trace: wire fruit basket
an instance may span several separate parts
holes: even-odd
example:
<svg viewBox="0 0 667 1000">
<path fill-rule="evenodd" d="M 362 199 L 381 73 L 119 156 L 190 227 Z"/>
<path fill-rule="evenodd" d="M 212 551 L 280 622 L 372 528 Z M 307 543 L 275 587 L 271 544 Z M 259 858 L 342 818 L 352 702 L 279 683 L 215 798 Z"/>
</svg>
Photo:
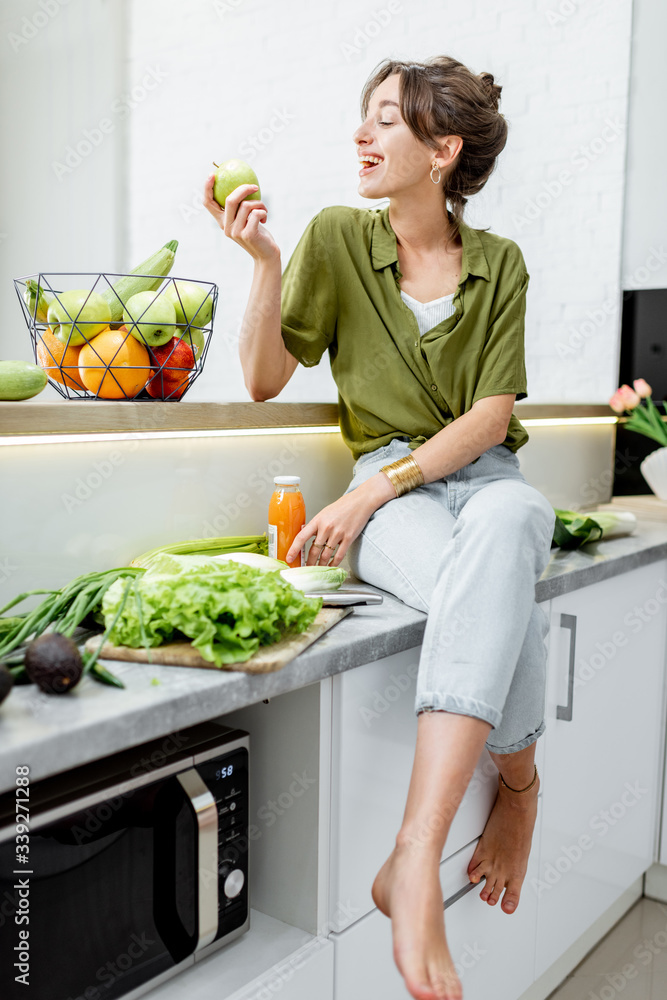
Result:
<svg viewBox="0 0 667 1000">
<path fill-rule="evenodd" d="M 87 400 L 180 401 L 203 370 L 210 342 L 217 303 L 218 290 L 216 284 L 193 279 L 105 272 L 101 273 L 40 273 L 13 279 L 31 339 L 35 361 L 46 373 L 49 383 L 67 400 Z M 131 309 L 120 298 L 113 286 L 120 278 L 150 278 L 161 283 L 159 290 L 142 292 L 130 299 Z M 110 321 L 109 300 L 115 303 L 117 315 L 123 305 L 122 320 Z"/>
</svg>

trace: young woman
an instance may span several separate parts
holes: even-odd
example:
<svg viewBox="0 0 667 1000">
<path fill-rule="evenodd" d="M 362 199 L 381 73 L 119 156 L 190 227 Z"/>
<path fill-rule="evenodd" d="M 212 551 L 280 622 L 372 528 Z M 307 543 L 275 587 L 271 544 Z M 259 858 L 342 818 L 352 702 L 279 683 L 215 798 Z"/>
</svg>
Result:
<svg viewBox="0 0 667 1000">
<path fill-rule="evenodd" d="M 501 89 L 488 72 L 477 76 L 455 59 L 439 56 L 419 65 L 385 59 L 369 79 L 361 96 L 362 122 L 352 137 L 361 163 L 359 194 L 390 202 L 382 209 L 326 207 L 311 220 L 282 276 L 280 250 L 265 227 L 267 208 L 261 201 L 243 201 L 255 188 L 242 184 L 227 200 L 224 212 L 213 200 L 210 176 L 204 202 L 223 230 L 255 259 L 254 278 L 239 345 L 246 386 L 254 401 L 278 396 L 299 363 L 314 366 L 327 349 L 338 390 L 341 432 L 356 461 L 346 494 L 314 516 L 295 539 L 288 560 L 312 539 L 307 562 L 338 565 L 347 553 L 355 575 L 428 613 L 417 684 L 418 739 L 405 813 L 394 849 L 377 876 L 372 891 L 376 906 L 392 920 L 395 960 L 412 996 L 419 1000 L 459 1000 L 463 995 L 446 942 L 438 867 L 450 825 L 485 745 L 499 771 L 497 798 L 467 871 L 472 882 L 484 881 L 481 899 L 511 915 L 518 905 L 536 817 L 539 781 L 534 761 L 536 740 L 544 731 L 547 614 L 535 603 L 534 588 L 549 559 L 555 514 L 548 500 L 522 476 L 516 452 L 528 436 L 512 410 L 515 399 L 527 396 L 523 340 L 528 275 L 520 248 L 510 239 L 468 227 L 461 218 L 468 196 L 482 190 L 507 140 L 507 124 L 497 108 Z"/>
</svg>

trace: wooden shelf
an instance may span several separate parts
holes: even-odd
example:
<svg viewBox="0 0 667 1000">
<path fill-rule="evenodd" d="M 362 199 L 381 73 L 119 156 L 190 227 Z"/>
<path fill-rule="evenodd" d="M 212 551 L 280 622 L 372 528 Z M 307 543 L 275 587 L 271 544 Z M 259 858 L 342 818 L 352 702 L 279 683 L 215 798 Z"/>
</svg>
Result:
<svg viewBox="0 0 667 1000">
<path fill-rule="evenodd" d="M 338 425 L 338 408 L 336 403 L 285 403 L 263 402 L 203 403 L 144 401 L 105 402 L 77 400 L 60 402 L 0 402 L 0 436 L 31 435 L 92 434 L 122 432 L 192 431 Z"/>
<path fill-rule="evenodd" d="M 223 403 L 213 402 L 104 402 L 80 400 L 53 402 L 31 400 L 23 402 L 0 402 L 0 436 L 13 436 L 184 431 L 205 431 L 227 429 L 250 429 L 331 426 L 338 425 L 338 407 L 336 403 L 238 402 Z M 520 419 L 567 418 L 615 415 L 606 404 L 528 404 L 518 403 L 514 411 Z"/>
</svg>

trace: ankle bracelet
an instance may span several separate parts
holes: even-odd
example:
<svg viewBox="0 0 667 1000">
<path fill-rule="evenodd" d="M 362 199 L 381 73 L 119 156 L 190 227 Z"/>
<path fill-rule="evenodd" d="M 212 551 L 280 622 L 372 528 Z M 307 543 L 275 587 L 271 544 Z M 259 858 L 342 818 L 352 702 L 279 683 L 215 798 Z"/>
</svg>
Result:
<svg viewBox="0 0 667 1000">
<path fill-rule="evenodd" d="M 515 789 L 510 787 L 504 780 L 499 771 L 500 780 L 505 787 L 510 791 L 519 793 L 527 791 L 532 788 L 536 781 L 538 776 L 537 768 L 534 764 L 534 771 L 535 771 L 533 779 L 529 785 L 522 789 Z"/>
</svg>

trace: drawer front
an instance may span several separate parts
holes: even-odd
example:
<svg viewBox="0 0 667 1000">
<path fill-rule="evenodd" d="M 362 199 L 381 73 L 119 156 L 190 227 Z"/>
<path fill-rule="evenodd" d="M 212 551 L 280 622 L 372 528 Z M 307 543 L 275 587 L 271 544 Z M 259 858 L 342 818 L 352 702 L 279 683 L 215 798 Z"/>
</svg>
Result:
<svg viewBox="0 0 667 1000">
<path fill-rule="evenodd" d="M 334 677 L 332 750 L 332 794 L 330 924 L 342 929 L 373 909 L 371 886 L 377 872 L 392 850 L 403 816 L 412 767 L 417 730 L 417 718 L 414 711 L 415 694 L 420 648 L 416 647 L 373 662 Z M 481 835 L 497 793 L 497 771 L 487 751 L 483 750 L 475 772 L 453 822 L 442 858 L 449 857 Z M 537 743 L 536 764 L 541 770 L 542 738 Z"/>
<path fill-rule="evenodd" d="M 536 850 L 532 856 L 518 909 L 511 915 L 505 914 L 497 903 L 493 908 L 479 898 L 481 884 L 468 889 L 467 866 L 476 846 L 476 840 L 441 864 L 441 883 L 446 904 L 445 921 L 448 944 L 462 984 L 466 1000 L 481 1000 L 490 996 L 497 1000 L 516 1000 L 533 982 L 537 900 L 528 885 L 536 870 Z M 366 1000 L 370 997 L 380 997 L 384 1000 L 405 1000 L 410 996 L 393 960 L 391 922 L 375 909 L 342 933 L 332 935 L 335 952 L 334 1000 Z M 541 808 L 540 808 L 533 842 L 538 843 Z"/>
</svg>

